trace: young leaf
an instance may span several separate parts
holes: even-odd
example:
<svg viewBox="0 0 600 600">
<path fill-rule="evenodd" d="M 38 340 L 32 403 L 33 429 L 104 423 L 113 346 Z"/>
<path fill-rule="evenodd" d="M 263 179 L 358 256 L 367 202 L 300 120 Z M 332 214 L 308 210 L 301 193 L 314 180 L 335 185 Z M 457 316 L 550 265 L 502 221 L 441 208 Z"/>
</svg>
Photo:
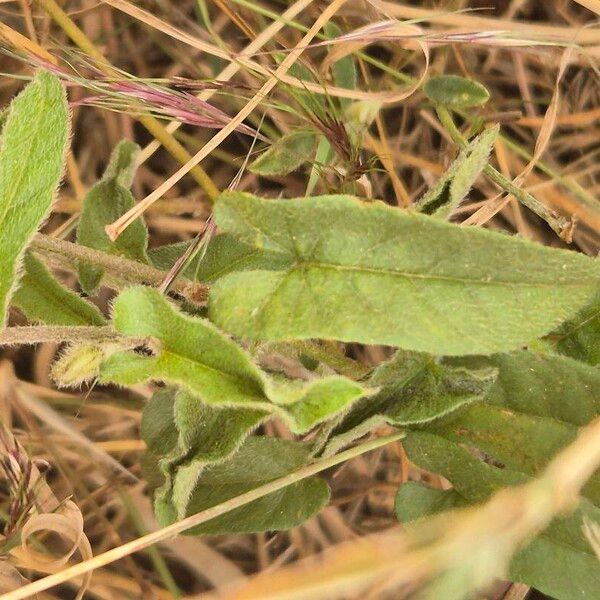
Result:
<svg viewBox="0 0 600 600">
<path fill-rule="evenodd" d="M 71 290 L 62 285 L 48 270 L 41 261 L 34 257 L 31 253 L 27 253 L 24 258 L 24 273 L 19 286 L 13 297 L 12 302 L 23 312 L 30 322 L 39 322 L 51 325 L 105 325 L 106 321 L 99 309 Z"/>
<path fill-rule="evenodd" d="M 18 282 L 22 256 L 32 236 L 39 228 L 50 212 L 55 192 L 61 178 L 69 132 L 69 113 L 64 89 L 56 77 L 46 72 L 38 72 L 32 82 L 11 103 L 2 134 L 0 159 L 0 327 L 5 323 L 8 304 Z"/>
<path fill-rule="evenodd" d="M 386 423 L 400 427 L 421 425 L 443 417 L 463 406 L 482 399 L 489 390 L 497 373 L 493 368 L 469 369 L 444 365 L 429 355 L 399 351 L 392 360 L 380 366 L 373 374 L 369 382 L 372 387 L 380 388 L 379 392 L 372 397 L 363 399 L 356 403 L 334 428 L 323 454 L 331 455 L 377 426 Z"/>
<path fill-rule="evenodd" d="M 142 436 L 146 443 L 155 465 L 162 475 L 161 480 L 156 482 L 156 487 L 162 486 L 155 493 L 156 510 L 162 515 L 183 513 L 192 490 L 186 486 L 193 486 L 208 464 L 223 461 L 234 453 L 245 439 L 269 414 L 263 411 L 217 407 L 205 404 L 197 397 L 181 389 L 169 388 L 157 391 L 143 412 L 142 425 Z"/>
<path fill-rule="evenodd" d="M 478 106 L 485 104 L 489 99 L 490 95 L 487 89 L 483 85 L 476 81 L 458 76 L 450 75 L 441 75 L 432 77 L 426 81 L 423 87 L 423 91 L 430 100 L 436 104 L 440 104 L 445 106 L 461 108 L 466 108 Z"/>
<path fill-rule="evenodd" d="M 395 345 L 406 349 L 451 355 L 486 353 L 510 349 L 547 333 L 587 303 L 598 288 L 600 265 L 597 261 L 573 252 L 551 249 L 512 237 L 476 228 L 463 228 L 418 214 L 404 212 L 378 202 L 363 203 L 349 196 L 331 196 L 290 200 L 263 200 L 244 193 L 223 193 L 217 203 L 215 213 L 218 226 L 245 243 L 289 257 L 291 267 L 277 271 L 259 270 L 226 275 L 213 285 L 209 299 L 209 316 L 221 327 L 237 336 L 260 340 L 320 338 L 367 343 Z"/>
<path fill-rule="evenodd" d="M 291 472 L 307 463 L 310 457 L 310 445 L 297 442 L 265 437 L 252 437 L 247 439 L 239 451 L 226 461 L 207 468 L 195 485 L 185 509 L 185 515 L 193 514 L 227 500 Z M 312 477 L 289 486 L 186 532 L 192 534 L 250 533 L 254 532 L 284 530 L 297 526 L 315 514 L 329 501 L 328 485 L 320 478 Z"/>
<path fill-rule="evenodd" d="M 249 166 L 249 170 L 257 175 L 270 176 L 282 176 L 288 174 L 297 169 L 304 163 L 313 158 L 316 140 L 316 135 L 312 132 L 295 131 L 284 136 L 275 142 L 257 159 Z"/>
<path fill-rule="evenodd" d="M 493 127 L 485 131 L 474 139 L 467 148 L 463 150 L 439 181 L 416 203 L 415 208 L 421 212 L 432 215 L 437 218 L 448 219 L 466 196 L 477 178 L 487 163 L 491 150 L 499 132 L 499 127 Z"/>
<path fill-rule="evenodd" d="M 139 147 L 129 140 L 122 140 L 113 151 L 109 164 L 102 179 L 91 188 L 84 199 L 82 212 L 77 231 L 77 242 L 81 245 L 146 263 L 148 260 L 146 252 L 148 240 L 147 230 L 144 221 L 140 218 L 133 222 L 113 243 L 105 232 L 105 226 L 113 222 L 134 206 L 135 201 L 129 189 L 134 174 Z M 103 274 L 103 269 L 82 263 L 79 268 L 79 277 L 83 290 L 90 295 L 94 294 L 101 281 Z"/>
<path fill-rule="evenodd" d="M 121 293 L 114 303 L 114 327 L 125 335 L 157 338 L 161 345 L 154 356 L 143 356 L 129 351 L 113 354 L 102 366 L 101 377 L 103 381 L 129 385 L 148 380 L 160 380 L 185 387 L 189 391 L 200 396 L 206 404 L 246 408 L 277 414 L 283 417 L 294 431 L 306 431 L 318 423 L 338 413 L 368 391 L 357 383 L 343 377 L 332 376 L 307 382 L 286 382 L 270 378 L 257 367 L 243 350 L 206 320 L 185 315 L 177 310 L 157 290 L 141 287 L 132 287 Z"/>
</svg>

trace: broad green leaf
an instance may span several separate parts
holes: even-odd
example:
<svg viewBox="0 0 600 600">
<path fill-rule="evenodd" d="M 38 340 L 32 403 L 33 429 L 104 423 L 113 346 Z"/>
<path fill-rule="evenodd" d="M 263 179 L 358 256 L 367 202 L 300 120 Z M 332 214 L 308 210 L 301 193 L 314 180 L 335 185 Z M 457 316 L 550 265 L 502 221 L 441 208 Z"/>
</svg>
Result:
<svg viewBox="0 0 600 600">
<path fill-rule="evenodd" d="M 499 132 L 499 127 L 493 127 L 485 131 L 469 143 L 468 147 L 461 151 L 459 155 L 440 179 L 415 205 L 415 209 L 422 213 L 429 214 L 442 219 L 448 219 L 466 196 L 477 178 L 488 161 L 491 150 Z"/>
<path fill-rule="evenodd" d="M 186 507 L 186 516 L 216 505 L 292 472 L 307 463 L 310 457 L 310 445 L 267 437 L 249 437 L 239 451 L 226 461 L 207 468 L 197 482 Z M 328 502 L 329 492 L 326 483 L 321 478 L 311 477 L 291 485 L 242 507 L 190 530 L 190 534 L 248 533 L 289 529 L 300 524 L 315 514 Z"/>
<path fill-rule="evenodd" d="M 600 364 L 600 298 L 596 297 L 593 302 L 572 319 L 563 324 L 552 336 L 560 353 L 581 361 L 594 365 Z"/>
<path fill-rule="evenodd" d="M 380 366 L 373 374 L 369 382 L 372 387 L 381 388 L 378 393 L 372 397 L 363 399 L 356 403 L 334 428 L 324 452 L 325 455 L 335 454 L 341 448 L 376 427 L 384 423 L 400 427 L 421 425 L 442 417 L 465 405 L 482 399 L 489 390 L 497 372 L 492 368 L 484 368 L 475 370 L 444 365 L 430 355 L 399 351 L 392 360 Z"/>
<path fill-rule="evenodd" d="M 278 271 L 257 270 L 226 275 L 213 284 L 209 299 L 209 316 L 216 324 L 235 335 L 256 340 L 281 340 L 317 338 L 399 346 L 406 349 L 449 355 L 482 354 L 511 349 L 547 333 L 586 304 L 598 288 L 600 263 L 577 253 L 548 248 L 517 238 L 477 228 L 463 228 L 423 215 L 405 212 L 378 202 L 363 203 L 349 196 L 329 196 L 288 200 L 263 200 L 244 193 L 223 193 L 214 209 L 219 228 L 256 248 L 281 254 L 293 263 L 289 268 Z"/>
<path fill-rule="evenodd" d="M 69 133 L 69 113 L 64 89 L 56 77 L 47 72 L 39 71 L 33 80 L 11 103 L 3 130 L 0 154 L 0 326 L 4 324 L 9 301 L 18 283 L 22 258 L 30 240 L 49 214 L 64 167 L 64 159 Z"/>
<path fill-rule="evenodd" d="M 485 104 L 489 99 L 490 95 L 487 89 L 483 85 L 476 81 L 458 76 L 452 75 L 442 75 L 432 77 L 425 82 L 423 90 L 427 97 L 434 103 L 452 107 L 465 108 L 479 106 Z"/>
<path fill-rule="evenodd" d="M 270 176 L 283 176 L 297 169 L 303 164 L 313 158 L 316 140 L 316 135 L 312 132 L 296 131 L 284 136 L 275 142 L 257 159 L 249 166 L 249 170 L 257 175 Z"/>
<path fill-rule="evenodd" d="M 122 256 L 143 262 L 149 262 L 146 253 L 148 238 L 146 226 L 142 218 L 136 219 L 113 243 L 105 232 L 105 226 L 113 222 L 134 206 L 135 201 L 129 189 L 135 170 L 139 146 L 127 140 L 122 140 L 112 152 L 109 164 L 102 179 L 91 188 L 83 202 L 83 207 L 77 230 L 77 242 L 82 245 L 111 254 Z M 79 279 L 85 292 L 91 295 L 95 293 L 103 277 L 103 269 L 91 265 L 81 264 L 79 268 Z"/>
<path fill-rule="evenodd" d="M 254 364 L 247 353 L 209 322 L 180 312 L 156 290 L 143 287 L 132 287 L 121 293 L 114 303 L 113 319 L 115 328 L 125 335 L 156 338 L 161 344 L 153 356 L 122 352 L 112 355 L 102 366 L 101 377 L 103 381 L 129 385 L 149 380 L 158 380 L 185 387 L 189 391 L 200 396 L 205 403 L 258 410 L 280 415 L 294 431 L 306 431 L 318 423 L 333 416 L 369 391 L 357 383 L 340 376 L 332 376 L 307 382 L 281 380 L 269 377 Z"/>
<path fill-rule="evenodd" d="M 485 501 L 494 493 L 502 488 L 522 483 L 528 479 L 526 475 L 518 471 L 492 466 L 477 459 L 467 450 L 440 437 L 423 432 L 415 432 L 408 435 L 402 443 L 412 461 L 422 468 L 442 475 L 453 484 L 453 490 L 444 492 L 427 489 L 417 490 L 415 483 L 400 488 L 396 501 L 396 510 L 400 521 L 407 521 L 456 506 Z M 600 509 L 583 499 L 574 513 L 566 517 L 555 520 L 549 527 L 513 557 L 509 575 L 512 580 L 526 583 L 559 600 L 573 600 L 594 598 L 600 595 L 600 572 L 595 555 L 582 534 L 581 528 L 584 514 L 597 521 L 600 517 Z M 567 565 L 569 570 L 569 576 L 565 578 L 564 569 Z M 418 502 L 419 506 L 410 506 L 408 502 Z"/>
<path fill-rule="evenodd" d="M 233 236 L 226 234 L 218 234 L 211 240 L 204 256 L 193 259 L 183 272 L 183 276 L 191 279 L 210 283 L 228 273 L 238 271 L 267 270 L 283 268 L 289 265 L 289 258 L 275 252 L 264 251 L 239 241 Z M 185 251 L 188 243 L 182 242 L 152 249 L 148 252 L 151 263 L 156 267 L 166 271 L 170 269 Z"/>
<path fill-rule="evenodd" d="M 600 372 L 593 368 L 563 357 L 538 355 L 525 352 L 493 357 L 490 362 L 498 368 L 498 379 L 490 391 L 485 403 L 473 404 L 427 426 L 428 431 L 457 443 L 474 447 L 484 452 L 511 469 L 533 476 L 537 475 L 555 454 L 575 439 L 579 427 L 600 415 L 600 400 L 595 393 L 600 385 Z M 592 475 L 582 493 L 594 502 L 600 504 L 600 474 Z"/>
<path fill-rule="evenodd" d="M 39 322 L 51 325 L 104 325 L 106 321 L 99 309 L 71 290 L 62 285 L 48 270 L 43 263 L 28 252 L 24 258 L 24 270 L 20 284 L 12 299 L 13 304 L 23 312 L 30 322 Z"/>
</svg>

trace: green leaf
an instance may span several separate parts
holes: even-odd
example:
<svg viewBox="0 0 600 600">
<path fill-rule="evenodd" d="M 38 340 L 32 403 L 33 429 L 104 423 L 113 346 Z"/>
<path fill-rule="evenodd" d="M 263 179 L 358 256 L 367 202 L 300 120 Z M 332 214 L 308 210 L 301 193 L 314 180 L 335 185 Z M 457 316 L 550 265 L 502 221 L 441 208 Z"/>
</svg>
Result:
<svg viewBox="0 0 600 600">
<path fill-rule="evenodd" d="M 334 85 L 338 87 L 352 90 L 357 88 L 357 74 L 356 67 L 353 55 L 349 54 L 333 63 L 331 66 L 331 72 Z M 333 39 L 340 37 L 343 33 L 340 27 L 333 22 L 329 21 L 324 28 L 324 33 L 328 38 Z M 351 101 L 345 98 L 338 98 L 342 107 L 349 105 Z"/>
<path fill-rule="evenodd" d="M 489 100 L 490 96 L 489 92 L 483 85 L 476 81 L 458 76 L 452 75 L 441 75 L 432 77 L 425 82 L 423 90 L 427 97 L 434 103 L 452 107 L 462 108 L 466 108 L 478 106 L 485 104 Z"/>
<path fill-rule="evenodd" d="M 494 143 L 499 133 L 499 127 L 494 127 L 486 130 L 472 141 L 459 155 L 439 181 L 416 203 L 415 207 L 418 211 L 443 219 L 448 219 L 464 199 L 470 190 L 473 184 L 489 160 L 489 156 Z"/>
<path fill-rule="evenodd" d="M 465 405 L 482 399 L 489 390 L 496 376 L 496 370 L 492 368 L 483 368 L 475 370 L 441 364 L 435 357 L 429 355 L 399 351 L 392 360 L 380 366 L 373 374 L 369 382 L 372 387 L 381 388 L 377 394 L 369 398 L 365 398 L 356 403 L 334 428 L 323 455 L 331 455 L 372 429 L 384 423 L 400 427 L 424 424 L 447 415 Z"/>
<path fill-rule="evenodd" d="M 48 270 L 43 263 L 28 252 L 24 258 L 24 272 L 19 287 L 13 297 L 12 302 L 23 312 L 30 322 L 39 322 L 51 325 L 105 325 L 106 321 L 99 309 L 94 305 L 88 302 L 76 293 L 62 285 Z"/>
<path fill-rule="evenodd" d="M 131 352 L 120 352 L 109 357 L 100 370 L 102 381 L 128 385 L 149 380 L 159 380 L 183 386 L 189 391 L 200 396 L 205 403 L 258 410 L 283 417 L 294 431 L 304 431 L 346 409 L 350 404 L 369 391 L 359 384 L 341 376 L 332 376 L 307 382 L 281 380 L 269 377 L 252 362 L 248 354 L 206 320 L 186 315 L 179 311 L 156 290 L 143 287 L 132 287 L 121 293 L 114 303 L 113 317 L 115 329 L 126 335 L 156 338 L 161 344 L 152 357 Z"/>
<path fill-rule="evenodd" d="M 396 502 L 397 516 L 403 522 L 455 506 L 486 501 L 495 492 L 505 487 L 519 484 L 529 479 L 523 473 L 505 468 L 500 468 L 484 463 L 462 447 L 425 432 L 415 432 L 408 435 L 402 443 L 412 461 L 422 468 L 442 475 L 453 484 L 453 490 L 449 492 L 429 490 L 415 490 L 415 483 L 406 490 L 404 485 L 399 490 Z M 576 511 L 567 517 L 555 520 L 549 527 L 513 557 L 509 575 L 512 580 L 526 583 L 559 600 L 581 600 L 598 597 L 600 593 L 600 571 L 597 567 L 597 559 L 587 541 L 582 535 L 581 528 L 584 514 L 596 520 L 600 519 L 600 510 L 584 499 Z M 569 577 L 564 576 L 565 565 L 569 570 Z M 411 506 L 408 502 L 418 502 L 419 506 Z"/>
<path fill-rule="evenodd" d="M 290 264 L 288 257 L 283 256 L 279 253 L 261 250 L 240 241 L 228 234 L 218 234 L 211 240 L 204 256 L 199 256 L 192 260 L 183 272 L 183 276 L 191 279 L 210 283 L 222 276 L 235 271 L 272 270 L 284 268 Z M 151 249 L 148 254 L 151 262 L 155 267 L 167 271 L 171 268 L 184 252 L 187 246 L 186 241 Z"/>
<path fill-rule="evenodd" d="M 282 271 L 259 270 L 225 275 L 213 285 L 209 299 L 209 316 L 216 324 L 237 336 L 258 340 L 281 340 L 317 338 L 399 346 L 406 349 L 449 355 L 482 354 L 511 349 L 545 334 L 586 304 L 598 288 L 600 262 L 573 252 L 551 249 L 514 237 L 475 228 L 464 228 L 422 215 L 407 212 L 376 202 L 364 203 L 347 196 L 329 196 L 288 200 L 263 200 L 244 193 L 223 193 L 214 208 L 218 226 L 244 243 L 285 256 L 293 265 Z"/>
<path fill-rule="evenodd" d="M 334 159 L 335 155 L 331 146 L 331 145 L 325 136 L 319 134 L 318 139 L 318 143 L 314 160 L 307 185 L 305 195 L 310 196 L 313 192 L 318 182 L 324 166 L 329 164 Z"/>
<path fill-rule="evenodd" d="M 271 145 L 264 153 L 249 166 L 249 170 L 257 175 L 268 176 L 281 176 L 286 175 L 297 169 L 306 162 L 312 159 L 315 150 L 316 136 L 314 132 L 295 131 L 282 137 Z"/>
<path fill-rule="evenodd" d="M 136 219 L 113 243 L 105 232 L 105 226 L 113 222 L 134 206 L 135 201 L 129 189 L 135 171 L 137 158 L 140 149 L 135 143 L 123 139 L 112 152 L 109 164 L 102 179 L 89 190 L 83 202 L 83 207 L 77 230 L 77 242 L 82 245 L 111 254 L 121 256 L 146 263 L 148 259 L 146 252 L 148 240 L 146 225 L 141 217 Z M 90 295 L 95 293 L 103 278 L 103 269 L 91 265 L 81 264 L 79 268 L 79 277 L 83 290 Z"/>
<path fill-rule="evenodd" d="M 427 430 L 455 442 L 476 447 L 512 469 L 534 476 L 540 472 L 554 455 L 575 439 L 579 428 L 600 415 L 600 400 L 595 392 L 600 387 L 600 371 L 565 357 L 542 355 L 529 352 L 518 352 L 513 354 L 493 357 L 489 362 L 498 368 L 498 377 L 483 404 L 473 405 L 429 426 Z M 591 477 L 582 494 L 600 505 L 600 474 Z"/>
<path fill-rule="evenodd" d="M 448 499 L 448 505 L 483 502 L 502 487 L 519 484 L 540 473 L 552 457 L 575 438 L 579 428 L 600 415 L 600 400 L 596 393 L 600 385 L 600 370 L 562 356 L 542 355 L 524 351 L 482 359 L 463 359 L 450 361 L 464 366 L 485 364 L 498 368 L 498 376 L 484 402 L 468 405 L 443 418 L 424 425 L 420 430 L 408 434 L 403 443 L 410 460 L 423 469 L 440 474 L 453 484 L 452 496 L 429 491 L 400 490 L 397 501 L 398 515 L 401 519 L 420 517 L 439 508 L 439 503 Z M 600 578 L 597 567 L 592 566 L 597 559 L 580 530 L 584 513 L 596 521 L 600 518 L 600 476 L 596 473 L 585 486 L 578 510 L 568 517 L 556 520 L 539 536 L 513 558 L 510 578 L 531 585 L 556 598 L 565 599 L 596 597 L 600 592 Z M 573 569 L 572 577 L 557 576 L 561 564 Z M 421 505 L 408 508 L 406 504 L 410 497 Z M 478 457 L 486 457 L 485 463 Z"/>
<path fill-rule="evenodd" d="M 562 325 L 552 336 L 555 341 L 557 349 L 560 353 L 581 361 L 594 365 L 600 364 L 600 298 L 596 297 L 593 302 L 573 318 Z"/>
<path fill-rule="evenodd" d="M 168 388 L 156 392 L 143 412 L 141 433 L 161 477 L 155 487 L 162 486 L 155 493 L 155 504 L 158 514 L 165 516 L 183 513 L 191 492 L 187 486 L 193 486 L 208 464 L 224 460 L 233 454 L 244 440 L 269 414 L 263 411 L 217 407 L 205 404 L 197 397 L 181 389 Z"/>
<path fill-rule="evenodd" d="M 57 78 L 49 73 L 40 71 L 29 85 L 11 103 L 2 135 L 2 143 L 0 151 L 0 326 L 5 323 L 8 304 L 18 282 L 22 258 L 30 240 L 49 214 L 64 167 L 64 159 L 69 133 L 69 113 L 64 89 Z"/>
<path fill-rule="evenodd" d="M 197 482 L 186 506 L 186 516 L 216 505 L 292 472 L 307 463 L 310 457 L 310 445 L 286 440 L 264 437 L 252 437 L 247 439 L 239 451 L 226 461 L 207 468 Z M 326 483 L 320 478 L 312 477 L 298 482 L 190 530 L 189 534 L 249 533 L 267 531 L 285 530 L 297 526 L 318 512 L 328 502 L 329 492 Z"/>
<path fill-rule="evenodd" d="M 460 506 L 465 503 L 464 498 L 454 490 L 444 490 L 435 488 L 431 488 L 420 483 L 409 481 L 401 486 L 395 498 L 395 510 L 398 520 L 403 523 L 409 522 Z"/>
</svg>

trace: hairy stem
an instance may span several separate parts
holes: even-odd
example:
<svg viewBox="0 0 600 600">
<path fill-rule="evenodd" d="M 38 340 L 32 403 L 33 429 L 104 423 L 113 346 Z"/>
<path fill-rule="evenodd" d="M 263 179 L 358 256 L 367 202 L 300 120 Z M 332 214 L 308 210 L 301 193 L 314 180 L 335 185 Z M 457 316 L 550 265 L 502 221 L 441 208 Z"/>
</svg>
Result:
<svg viewBox="0 0 600 600">
<path fill-rule="evenodd" d="M 529 193 L 516 185 L 492 166 L 488 164 L 484 167 L 483 171 L 491 180 L 504 190 L 512 195 L 522 204 L 528 208 L 546 222 L 558 236 L 564 239 L 570 228 L 565 219 L 560 217 L 552 210 L 542 203 Z M 444 106 L 438 106 L 436 110 L 440 120 L 452 138 L 461 148 L 465 148 L 468 143 L 456 125 L 448 109 Z"/>
<path fill-rule="evenodd" d="M 162 283 L 165 277 L 165 272 L 148 265 L 121 257 L 112 255 L 77 244 L 53 238 L 39 233 L 33 238 L 30 249 L 38 253 L 44 258 L 57 259 L 62 267 L 76 268 L 79 262 L 83 262 L 102 268 L 114 279 L 130 284 L 146 284 L 158 286 Z M 208 293 L 208 287 L 204 284 L 181 278 L 174 282 L 172 289 L 194 304 L 200 304 L 206 301 Z"/>
<path fill-rule="evenodd" d="M 132 347 L 143 345 L 147 341 L 143 338 L 131 338 L 123 336 L 109 326 L 20 326 L 6 328 L 0 332 L 0 346 L 9 345 L 27 345 L 50 342 L 59 343 L 65 342 L 82 343 L 96 343 L 120 341 L 125 341 Z"/>
</svg>

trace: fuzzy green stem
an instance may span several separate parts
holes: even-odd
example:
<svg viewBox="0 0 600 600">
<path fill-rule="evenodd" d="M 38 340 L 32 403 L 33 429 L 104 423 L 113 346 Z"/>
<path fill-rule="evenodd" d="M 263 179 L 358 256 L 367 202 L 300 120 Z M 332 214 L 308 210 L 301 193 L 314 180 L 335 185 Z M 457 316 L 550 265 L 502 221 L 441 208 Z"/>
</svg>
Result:
<svg viewBox="0 0 600 600">
<path fill-rule="evenodd" d="M 69 266 L 76 269 L 80 262 L 103 268 L 113 279 L 130 284 L 147 284 L 155 286 L 159 286 L 165 278 L 165 272 L 148 265 L 121 257 L 112 255 L 77 244 L 53 238 L 39 233 L 33 238 L 30 249 L 48 259 L 59 258 L 61 266 Z M 172 289 L 191 302 L 197 304 L 203 303 L 207 299 L 208 290 L 207 285 L 180 278 L 173 285 Z"/>
<path fill-rule="evenodd" d="M 569 224 L 565 219 L 558 216 L 554 211 L 550 209 L 525 190 L 521 189 L 492 166 L 487 164 L 483 170 L 490 180 L 512 195 L 520 202 L 536 214 L 548 224 L 558 236 L 564 239 L 566 234 L 569 229 Z M 465 148 L 468 143 L 456 125 L 447 107 L 441 105 L 436 108 L 439 119 L 452 138 L 461 148 Z"/>
<path fill-rule="evenodd" d="M 29 345 L 48 342 L 57 343 L 69 342 L 74 343 L 97 343 L 123 341 L 130 347 L 140 346 L 148 341 L 144 338 L 131 338 L 123 336 L 109 326 L 21 326 L 4 328 L 0 333 L 0 346 L 11 345 Z"/>
</svg>

